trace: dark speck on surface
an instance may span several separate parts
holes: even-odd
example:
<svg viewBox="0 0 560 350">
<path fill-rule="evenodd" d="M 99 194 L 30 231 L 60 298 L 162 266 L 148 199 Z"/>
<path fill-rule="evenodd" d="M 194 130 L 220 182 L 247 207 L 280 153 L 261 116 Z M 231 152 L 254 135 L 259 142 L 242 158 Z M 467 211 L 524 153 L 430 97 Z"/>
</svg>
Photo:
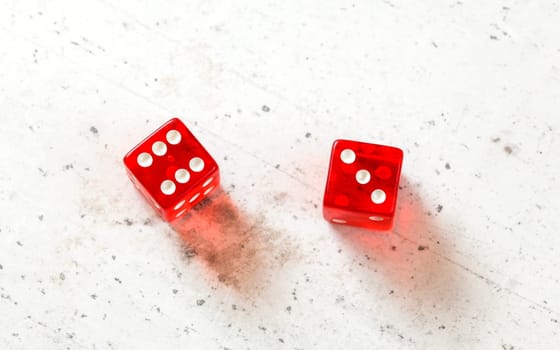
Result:
<svg viewBox="0 0 560 350">
<path fill-rule="evenodd" d="M 280 343 L 284 343 L 284 340 L 282 338 L 278 338 L 278 340 Z"/>
<path fill-rule="evenodd" d="M 498 40 L 497 36 L 493 35 L 491 35 L 489 36 L 491 40 Z"/>
<path fill-rule="evenodd" d="M 205 198 L 194 207 L 193 208 L 194 211 L 198 211 L 203 209 L 207 207 L 211 204 L 212 201 L 211 198 Z"/>
<path fill-rule="evenodd" d="M 440 213 L 442 211 L 443 207 L 440 203 L 437 207 L 437 212 Z"/>
<path fill-rule="evenodd" d="M 122 284 L 122 282 L 119 278 L 115 277 L 114 280 L 120 284 Z"/>
<path fill-rule="evenodd" d="M 205 302 L 205 300 L 203 299 L 198 299 L 196 302 L 196 303 L 198 306 L 202 306 Z"/>
<path fill-rule="evenodd" d="M 450 164 L 448 162 L 445 164 L 445 168 L 448 170 L 452 169 L 451 168 Z"/>
<path fill-rule="evenodd" d="M 99 134 L 98 133 L 98 129 L 94 126 L 91 126 L 90 128 L 90 132 L 94 134 L 95 135 Z"/>
<path fill-rule="evenodd" d="M 133 225 L 133 221 L 131 219 L 127 218 L 126 219 L 125 217 L 124 222 L 127 226 L 129 226 Z"/>
<path fill-rule="evenodd" d="M 392 246 L 391 249 L 392 251 L 396 251 L 397 247 L 396 246 Z"/>
<path fill-rule="evenodd" d="M 3 266 L 4 265 L 0 264 L 0 270 L 3 270 Z"/>
<path fill-rule="evenodd" d="M 196 249 L 195 249 L 191 247 L 186 247 L 184 251 L 184 254 L 187 259 L 193 258 L 193 257 L 197 256 L 198 253 L 197 253 Z"/>
<path fill-rule="evenodd" d="M 270 107 L 266 106 L 268 105 L 263 105 L 262 107 L 262 111 L 264 112 L 268 112 L 270 111 Z"/>
<path fill-rule="evenodd" d="M 417 251 L 423 251 L 428 249 L 428 248 L 427 246 L 419 245 L 417 249 L 419 250 Z"/>
<path fill-rule="evenodd" d="M 311 133 L 309 132 L 308 131 L 305 135 L 306 139 L 307 138 L 311 137 Z"/>
<path fill-rule="evenodd" d="M 116 260 L 116 256 L 114 255 L 112 255 L 112 260 Z"/>
<path fill-rule="evenodd" d="M 20 246 L 24 246 L 23 245 L 20 241 L 16 241 L 16 244 Z"/>
<path fill-rule="evenodd" d="M 41 222 L 42 221 L 44 217 L 42 214 L 38 216 L 38 218 Z"/>
<path fill-rule="evenodd" d="M 275 167 L 277 169 L 281 168 L 280 167 L 280 164 L 276 164 Z"/>
<path fill-rule="evenodd" d="M 172 290 L 173 294 L 177 294 L 178 292 L 178 290 L 176 289 L 174 289 Z"/>
<path fill-rule="evenodd" d="M 62 271 L 59 275 L 60 280 L 65 280 L 65 278 L 66 278 L 64 273 Z"/>
<path fill-rule="evenodd" d="M 504 152 L 509 155 L 513 153 L 513 150 L 511 146 L 505 146 L 504 148 Z"/>
<path fill-rule="evenodd" d="M 492 141 L 493 143 L 497 143 L 501 141 L 501 138 L 499 137 L 495 137 L 497 138 L 493 138 Z"/>
</svg>

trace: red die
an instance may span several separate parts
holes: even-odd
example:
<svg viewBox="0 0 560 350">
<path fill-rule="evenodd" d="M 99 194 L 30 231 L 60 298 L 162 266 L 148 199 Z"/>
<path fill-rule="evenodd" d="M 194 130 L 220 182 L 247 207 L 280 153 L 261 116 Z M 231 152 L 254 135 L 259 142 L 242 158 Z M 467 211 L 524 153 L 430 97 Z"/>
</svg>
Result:
<svg viewBox="0 0 560 350">
<path fill-rule="evenodd" d="M 333 144 L 327 181 L 323 204 L 323 214 L 326 220 L 336 223 L 363 227 L 378 230 L 387 230 L 391 229 L 395 212 L 403 154 L 402 150 L 393 147 L 346 140 L 336 140 Z"/>
<path fill-rule="evenodd" d="M 219 170 L 216 162 L 187 128 L 179 119 L 175 118 L 167 122 L 132 149 L 124 158 L 124 163 L 128 174 L 134 184 L 155 208 L 164 219 L 170 221 L 180 217 L 217 187 L 219 183 Z"/>
</svg>

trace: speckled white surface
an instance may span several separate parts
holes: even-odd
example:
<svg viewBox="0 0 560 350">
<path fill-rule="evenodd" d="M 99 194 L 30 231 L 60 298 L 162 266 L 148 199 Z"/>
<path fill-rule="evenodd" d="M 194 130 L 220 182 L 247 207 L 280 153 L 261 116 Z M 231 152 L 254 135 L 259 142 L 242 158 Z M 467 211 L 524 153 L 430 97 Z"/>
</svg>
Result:
<svg viewBox="0 0 560 350">
<path fill-rule="evenodd" d="M 276 1 L 88 1 L 4 1 L 0 5 L 0 349 L 560 349 L 560 185 L 557 178 L 560 171 L 560 3 L 556 1 Z M 224 190 L 174 228 L 158 219 L 127 179 L 120 158 L 138 141 L 172 116 L 180 116 L 220 163 Z M 385 235 L 330 225 L 321 219 L 321 202 L 331 142 L 338 137 L 395 145 L 406 151 L 396 231 Z"/>
</svg>

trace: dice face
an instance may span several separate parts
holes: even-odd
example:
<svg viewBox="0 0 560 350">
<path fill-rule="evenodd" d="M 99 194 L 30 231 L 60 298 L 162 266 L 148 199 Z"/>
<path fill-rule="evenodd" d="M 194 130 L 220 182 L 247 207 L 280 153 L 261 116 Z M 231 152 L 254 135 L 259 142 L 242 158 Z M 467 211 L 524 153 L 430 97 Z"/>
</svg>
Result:
<svg viewBox="0 0 560 350">
<path fill-rule="evenodd" d="M 130 179 L 156 210 L 165 220 L 172 221 L 181 217 L 191 208 L 216 189 L 219 184 L 219 168 L 215 161 L 183 123 L 175 117 L 167 122 L 141 142 L 125 155 L 123 160 Z"/>
<path fill-rule="evenodd" d="M 323 214 L 325 219 L 333 223 L 344 224 L 382 231 L 391 229 L 395 212 L 403 154 L 402 150 L 393 147 L 346 140 L 336 140 L 333 144 L 323 204 Z"/>
</svg>

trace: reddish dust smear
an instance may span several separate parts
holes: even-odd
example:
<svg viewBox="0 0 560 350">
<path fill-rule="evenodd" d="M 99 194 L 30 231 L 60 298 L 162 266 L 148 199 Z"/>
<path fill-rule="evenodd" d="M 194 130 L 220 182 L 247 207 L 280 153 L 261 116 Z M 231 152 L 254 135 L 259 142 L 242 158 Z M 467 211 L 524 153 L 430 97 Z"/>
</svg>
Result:
<svg viewBox="0 0 560 350">
<path fill-rule="evenodd" d="M 293 248 L 280 232 L 266 226 L 263 215 L 249 216 L 237 208 L 226 193 L 219 189 L 216 194 L 205 200 L 198 205 L 183 219 L 171 225 L 181 237 L 185 244 L 187 257 L 202 259 L 216 275 L 219 281 L 240 291 L 245 292 L 262 288 L 267 275 L 271 275 L 273 268 L 283 265 L 292 255 Z"/>
</svg>

